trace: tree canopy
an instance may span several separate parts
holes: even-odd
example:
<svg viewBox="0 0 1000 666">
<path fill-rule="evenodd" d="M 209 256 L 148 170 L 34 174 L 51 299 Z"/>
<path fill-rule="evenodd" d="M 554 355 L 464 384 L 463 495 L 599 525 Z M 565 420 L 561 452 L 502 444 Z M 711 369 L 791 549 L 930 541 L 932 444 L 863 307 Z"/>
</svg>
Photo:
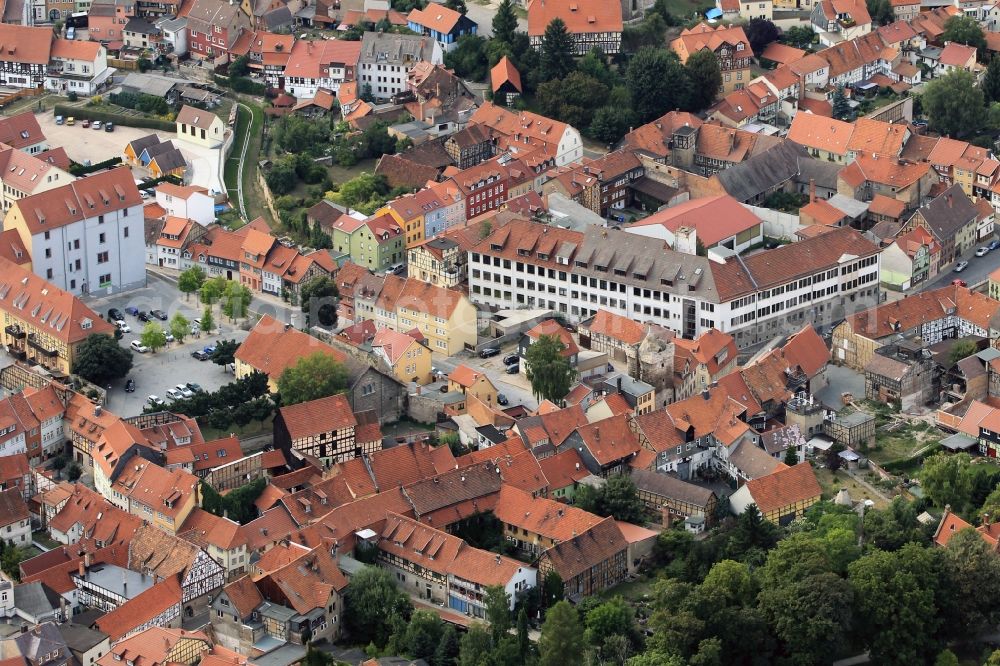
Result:
<svg viewBox="0 0 1000 666">
<path fill-rule="evenodd" d="M 148 322 L 140 335 L 140 342 L 154 353 L 166 345 L 166 334 L 162 326 L 157 322 Z"/>
<path fill-rule="evenodd" d="M 290 405 L 310 401 L 340 393 L 347 387 L 347 369 L 330 355 L 318 351 L 301 358 L 292 366 L 285 369 L 278 379 L 278 391 L 283 405 Z"/>
<path fill-rule="evenodd" d="M 984 93 L 976 84 L 975 77 L 970 73 L 963 70 L 955 70 L 950 73 L 929 82 L 921 98 L 924 111 L 928 115 L 932 126 L 944 135 L 959 138 L 975 133 L 982 124 L 984 116 Z"/>
<path fill-rule="evenodd" d="M 690 76 L 675 54 L 662 48 L 644 47 L 629 62 L 625 75 L 626 85 L 631 95 L 639 122 L 644 123 L 649 122 L 674 109 L 687 109 L 691 96 L 691 81 Z"/>
<path fill-rule="evenodd" d="M 564 78 L 576 68 L 573 59 L 573 37 L 568 33 L 565 23 L 560 18 L 554 18 L 547 27 L 542 38 L 539 61 L 540 67 L 540 79 L 545 80 L 559 80 Z"/>
<path fill-rule="evenodd" d="M 91 334 L 78 347 L 74 365 L 72 371 L 85 379 L 98 385 L 103 386 L 112 380 L 125 377 L 132 368 L 133 358 L 131 350 L 120 346 L 113 336 L 105 334 Z"/>
<path fill-rule="evenodd" d="M 300 295 L 302 312 L 305 316 L 305 326 L 319 325 L 328 328 L 336 328 L 338 319 L 337 310 L 339 298 L 339 291 L 334 280 L 325 275 L 319 275 L 306 282 L 301 288 Z"/>
<path fill-rule="evenodd" d="M 565 344 L 555 336 L 542 335 L 530 345 L 525 356 L 525 361 L 527 365 L 526 374 L 535 397 L 555 401 L 561 400 L 569 391 L 571 383 L 576 376 L 576 371 L 567 357 L 563 355 Z"/>
<path fill-rule="evenodd" d="M 372 643 L 380 647 L 385 646 L 389 639 L 394 617 L 406 621 L 412 613 L 412 605 L 406 594 L 397 588 L 390 574 L 384 568 L 366 567 L 353 576 L 344 597 L 345 611 L 342 616 L 353 641 L 362 644 Z"/>
</svg>

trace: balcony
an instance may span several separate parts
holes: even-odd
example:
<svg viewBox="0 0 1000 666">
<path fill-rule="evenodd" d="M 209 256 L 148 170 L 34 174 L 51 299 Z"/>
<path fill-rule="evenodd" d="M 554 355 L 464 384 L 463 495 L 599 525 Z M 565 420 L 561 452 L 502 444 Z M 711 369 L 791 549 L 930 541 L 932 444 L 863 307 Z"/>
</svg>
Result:
<svg viewBox="0 0 1000 666">
<path fill-rule="evenodd" d="M 41 352 L 44 356 L 54 357 L 58 355 L 58 350 L 53 348 L 48 348 L 38 341 L 34 334 L 30 334 L 27 339 L 27 342 L 29 346 Z"/>
<path fill-rule="evenodd" d="M 15 339 L 23 339 L 27 336 L 26 332 L 19 327 L 15 325 L 9 325 L 4 328 L 7 335 Z"/>
</svg>

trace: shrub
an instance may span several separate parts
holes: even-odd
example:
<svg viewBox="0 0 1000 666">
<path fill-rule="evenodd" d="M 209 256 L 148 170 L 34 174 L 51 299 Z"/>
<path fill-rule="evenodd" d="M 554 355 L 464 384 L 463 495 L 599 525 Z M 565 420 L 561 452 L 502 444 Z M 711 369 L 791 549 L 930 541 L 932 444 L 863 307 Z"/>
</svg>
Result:
<svg viewBox="0 0 1000 666">
<path fill-rule="evenodd" d="M 104 122 L 110 121 L 118 125 L 160 130 L 171 132 L 177 131 L 175 123 L 151 118 L 143 118 L 128 116 L 106 111 L 99 111 L 91 108 L 71 107 L 57 104 L 53 109 L 54 115 L 72 116 L 81 119 L 98 120 Z"/>
</svg>

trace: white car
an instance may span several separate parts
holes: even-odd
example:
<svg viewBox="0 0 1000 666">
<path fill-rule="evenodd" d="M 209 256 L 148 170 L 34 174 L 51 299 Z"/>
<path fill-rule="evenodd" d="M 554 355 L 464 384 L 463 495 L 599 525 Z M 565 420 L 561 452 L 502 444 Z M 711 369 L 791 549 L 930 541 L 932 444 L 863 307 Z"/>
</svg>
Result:
<svg viewBox="0 0 1000 666">
<path fill-rule="evenodd" d="M 165 332 L 165 341 L 168 342 L 173 342 L 176 340 L 175 339 L 171 332 L 167 331 L 169 332 Z"/>
<path fill-rule="evenodd" d="M 171 388 L 166 391 L 166 397 L 172 400 L 178 400 L 184 397 L 182 393 L 176 388 Z"/>
<path fill-rule="evenodd" d="M 119 330 L 124 333 L 131 333 L 131 329 L 127 323 L 123 320 L 116 320 L 116 325 Z"/>
<path fill-rule="evenodd" d="M 990 251 L 988 247 L 981 247 L 976 250 L 975 255 L 976 257 L 980 257 L 984 256 L 990 252 L 988 251 Z"/>
<path fill-rule="evenodd" d="M 189 398 L 194 395 L 193 391 L 188 388 L 185 384 L 179 384 L 174 388 L 185 398 Z"/>
<path fill-rule="evenodd" d="M 153 406 L 159 406 L 164 404 L 164 401 L 159 398 L 158 396 L 154 395 L 150 395 L 147 399 L 148 403 Z"/>
<path fill-rule="evenodd" d="M 150 350 L 138 340 L 133 340 L 130 344 L 131 349 L 139 353 L 146 353 Z"/>
</svg>

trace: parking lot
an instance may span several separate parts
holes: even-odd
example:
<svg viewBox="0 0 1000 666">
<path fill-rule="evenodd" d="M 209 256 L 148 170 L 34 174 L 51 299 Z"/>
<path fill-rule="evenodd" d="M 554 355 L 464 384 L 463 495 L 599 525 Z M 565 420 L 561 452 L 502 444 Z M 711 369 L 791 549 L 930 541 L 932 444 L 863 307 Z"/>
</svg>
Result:
<svg viewBox="0 0 1000 666">
<path fill-rule="evenodd" d="M 244 340 L 249 333 L 230 324 L 216 311 L 214 315 L 218 329 L 210 334 L 202 333 L 179 342 L 170 343 L 156 353 L 133 353 L 133 367 L 128 377 L 113 382 L 109 393 L 108 408 L 120 416 L 132 416 L 140 414 L 150 394 L 165 399 L 166 390 L 176 385 L 195 382 L 208 392 L 234 380 L 232 372 L 210 361 L 200 361 L 192 357 L 191 353 L 221 339 Z M 107 319 L 109 308 L 117 308 L 124 313 L 126 307 L 133 306 L 141 311 L 162 310 L 171 318 L 178 311 L 190 320 L 201 316 L 203 310 L 193 295 L 187 302 L 173 284 L 153 274 L 149 274 L 147 287 L 118 295 L 85 299 L 88 306 Z M 134 340 L 138 340 L 145 324 L 133 316 L 125 314 L 125 320 L 132 332 L 126 333 L 119 343 L 126 347 Z M 135 393 L 125 393 L 124 388 L 127 378 L 136 380 Z M 166 328 L 170 321 L 159 323 Z"/>
<path fill-rule="evenodd" d="M 74 126 L 56 124 L 54 114 L 48 112 L 36 114 L 38 122 L 50 145 L 63 146 L 71 159 L 81 164 L 88 160 L 95 164 L 114 157 L 121 157 L 125 147 L 129 142 L 152 133 L 158 134 L 162 140 L 173 140 L 189 164 L 188 174 L 185 181 L 218 192 L 223 190 L 221 170 L 221 149 L 212 149 L 176 140 L 176 133 L 116 125 L 112 133 L 82 127 L 82 119 L 77 118 Z M 135 169 L 136 177 L 141 178 L 150 175 L 143 170 Z"/>
</svg>

